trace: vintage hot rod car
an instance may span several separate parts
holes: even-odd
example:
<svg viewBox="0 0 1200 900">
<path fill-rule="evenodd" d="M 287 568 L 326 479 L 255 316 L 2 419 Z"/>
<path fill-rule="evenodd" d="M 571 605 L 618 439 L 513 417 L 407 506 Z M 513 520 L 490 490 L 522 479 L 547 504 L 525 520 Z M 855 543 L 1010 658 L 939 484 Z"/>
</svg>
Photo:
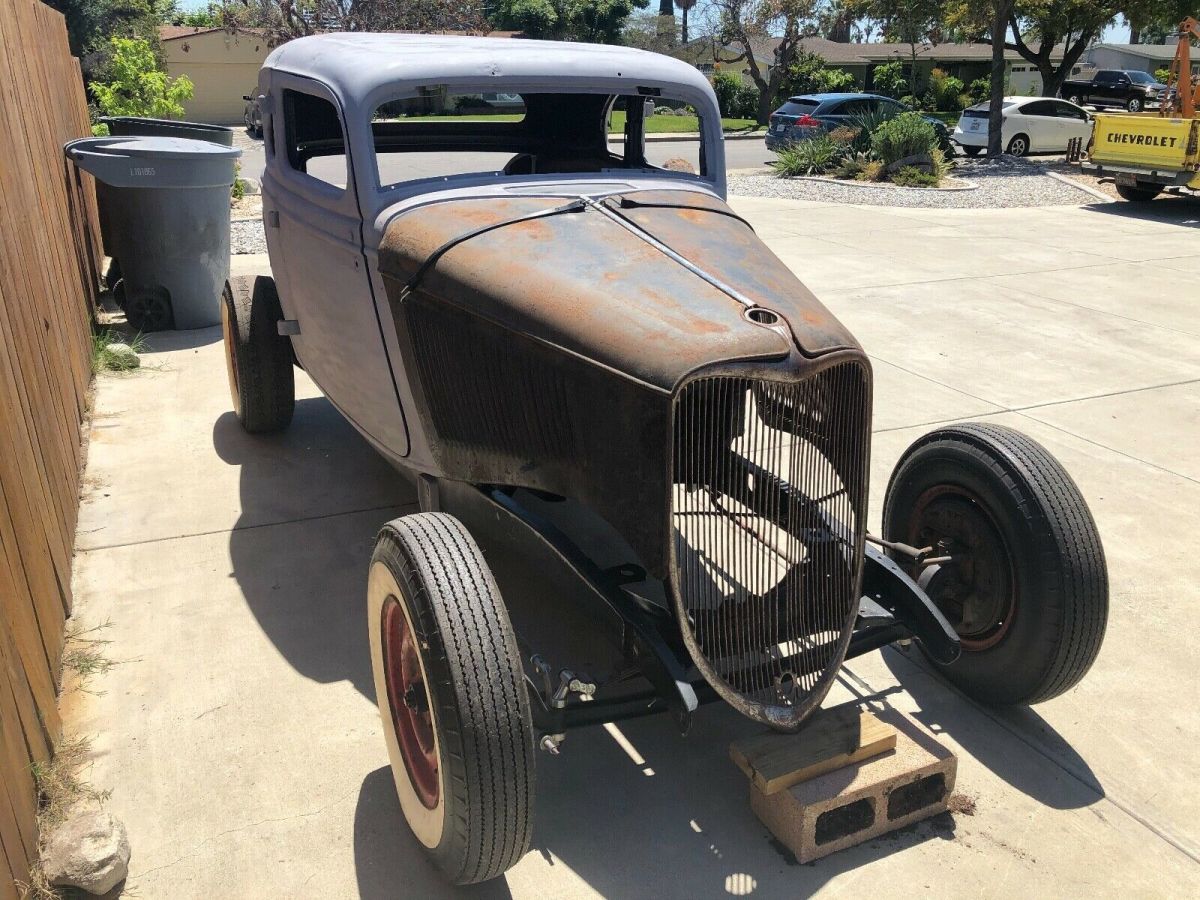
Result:
<svg viewBox="0 0 1200 900">
<path fill-rule="evenodd" d="M 377 696 L 401 807 L 413 833 L 453 882 L 494 878 L 518 861 L 530 844 L 536 749 L 557 753 L 569 728 L 665 711 L 685 730 L 701 702 L 719 697 L 750 718 L 792 732 L 820 705 L 844 660 L 897 641 L 915 641 L 936 668 L 973 698 L 1009 705 L 1043 700 L 1070 688 L 1088 670 L 1103 641 L 1108 602 L 1104 555 L 1090 513 L 1070 477 L 1038 444 L 1003 426 L 964 423 L 936 430 L 907 449 L 888 484 L 881 537 L 866 534 L 872 369 L 858 343 L 727 204 L 720 116 L 712 88 L 697 69 L 662 55 L 615 47 L 463 37 L 334 34 L 293 40 L 269 55 L 258 82 L 265 140 L 264 221 L 273 275 L 226 296 L 223 324 L 233 404 L 243 427 L 255 433 L 285 429 L 294 413 L 294 366 L 300 366 L 377 451 L 414 478 L 422 511 L 382 525 L 367 577 L 368 627 Z M 650 104 L 690 106 L 701 123 L 693 173 L 648 163 L 645 131 Z"/>
</svg>

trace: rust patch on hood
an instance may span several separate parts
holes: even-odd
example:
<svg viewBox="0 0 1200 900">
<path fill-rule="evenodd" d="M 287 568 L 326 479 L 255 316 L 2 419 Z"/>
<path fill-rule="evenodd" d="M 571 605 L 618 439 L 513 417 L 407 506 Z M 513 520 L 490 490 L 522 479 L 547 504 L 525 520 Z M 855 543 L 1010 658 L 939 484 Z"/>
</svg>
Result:
<svg viewBox="0 0 1200 900">
<path fill-rule="evenodd" d="M 380 248 L 380 267 L 392 303 L 400 303 L 404 289 L 431 256 L 443 251 L 421 277 L 418 290 L 520 333 L 556 344 L 573 353 L 669 391 L 687 374 L 707 364 L 742 359 L 779 359 L 789 354 L 789 342 L 780 331 L 746 321 L 742 304 L 599 211 L 585 209 L 514 220 L 560 209 L 570 197 L 490 197 L 447 201 L 418 208 L 397 217 L 389 225 Z M 704 193 L 685 191 L 646 191 L 604 201 L 614 211 L 707 272 L 788 320 L 799 347 L 810 355 L 857 344 L 725 203 Z"/>
</svg>

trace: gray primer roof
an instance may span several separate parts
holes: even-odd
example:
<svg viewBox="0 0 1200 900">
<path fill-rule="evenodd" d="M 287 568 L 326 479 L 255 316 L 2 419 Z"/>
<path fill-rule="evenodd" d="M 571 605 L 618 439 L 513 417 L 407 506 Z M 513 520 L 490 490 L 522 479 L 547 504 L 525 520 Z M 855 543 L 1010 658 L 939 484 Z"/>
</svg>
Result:
<svg viewBox="0 0 1200 900">
<path fill-rule="evenodd" d="M 569 78 L 600 83 L 617 79 L 662 86 L 670 84 L 712 96 L 711 88 L 702 73 L 686 63 L 660 54 L 625 47 L 505 38 L 409 34 L 333 33 L 295 39 L 277 48 L 268 57 L 263 66 L 310 77 L 326 84 L 345 100 L 363 99 L 382 83 L 397 88 L 457 82 L 482 82 L 494 78 L 553 88 Z"/>
</svg>

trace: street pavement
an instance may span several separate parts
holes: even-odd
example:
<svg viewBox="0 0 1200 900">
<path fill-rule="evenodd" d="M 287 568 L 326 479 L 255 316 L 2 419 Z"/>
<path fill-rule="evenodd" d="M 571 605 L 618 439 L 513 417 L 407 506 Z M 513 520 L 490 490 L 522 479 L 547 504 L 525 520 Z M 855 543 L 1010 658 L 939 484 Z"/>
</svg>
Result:
<svg viewBox="0 0 1200 900">
<path fill-rule="evenodd" d="M 886 476 L 906 445 L 938 423 L 975 418 L 1022 428 L 1059 457 L 1090 503 L 1105 545 L 1113 592 L 1107 643 L 1090 675 L 1070 693 L 1031 709 L 987 709 L 950 690 L 917 656 L 886 648 L 848 664 L 829 702 L 858 697 L 912 714 L 960 757 L 957 790 L 974 801 L 975 812 L 937 820 L 798 867 L 750 813 L 746 780 L 727 757 L 728 742 L 758 729 L 722 704 L 705 706 L 685 738 L 663 716 L 574 732 L 555 758 L 540 753 L 534 849 L 503 879 L 460 892 L 444 886 L 406 831 L 396 800 L 373 696 L 363 612 L 366 563 L 380 523 L 415 508 L 413 495 L 299 372 L 295 422 L 280 437 L 248 437 L 231 414 L 219 329 L 152 336 L 140 373 L 98 379 L 77 545 L 74 592 L 82 626 L 101 624 L 113 666 L 66 705 L 68 733 L 92 735 L 91 779 L 128 827 L 133 850 L 128 890 L 142 898 L 537 897 L 692 898 L 737 897 L 1194 897 L 1200 880 L 1200 774 L 1195 763 L 1200 565 L 1190 537 L 1200 531 L 1200 294 L 1195 285 L 1200 205 L 1187 201 L 997 210 L 884 209 L 734 197 L 733 205 L 860 339 L 873 361 L 875 384 L 871 525 L 876 528 Z M 264 257 L 238 257 L 239 272 L 266 271 Z"/>
</svg>

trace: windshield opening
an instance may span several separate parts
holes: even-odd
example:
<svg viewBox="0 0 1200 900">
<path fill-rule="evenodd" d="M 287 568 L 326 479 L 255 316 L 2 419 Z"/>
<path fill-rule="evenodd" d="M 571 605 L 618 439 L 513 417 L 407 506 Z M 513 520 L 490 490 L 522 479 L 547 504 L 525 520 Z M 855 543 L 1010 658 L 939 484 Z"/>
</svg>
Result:
<svg viewBox="0 0 1200 900">
<path fill-rule="evenodd" d="M 413 181 L 461 176 L 515 177 L 551 174 L 674 170 L 700 176 L 705 175 L 700 141 L 689 142 L 690 158 L 664 153 L 644 141 L 646 131 L 701 131 L 700 121 L 691 107 L 670 98 L 588 93 L 499 93 L 433 86 L 420 88 L 415 96 L 404 96 L 380 104 L 373 114 L 371 124 L 379 183 L 385 191 Z"/>
</svg>

